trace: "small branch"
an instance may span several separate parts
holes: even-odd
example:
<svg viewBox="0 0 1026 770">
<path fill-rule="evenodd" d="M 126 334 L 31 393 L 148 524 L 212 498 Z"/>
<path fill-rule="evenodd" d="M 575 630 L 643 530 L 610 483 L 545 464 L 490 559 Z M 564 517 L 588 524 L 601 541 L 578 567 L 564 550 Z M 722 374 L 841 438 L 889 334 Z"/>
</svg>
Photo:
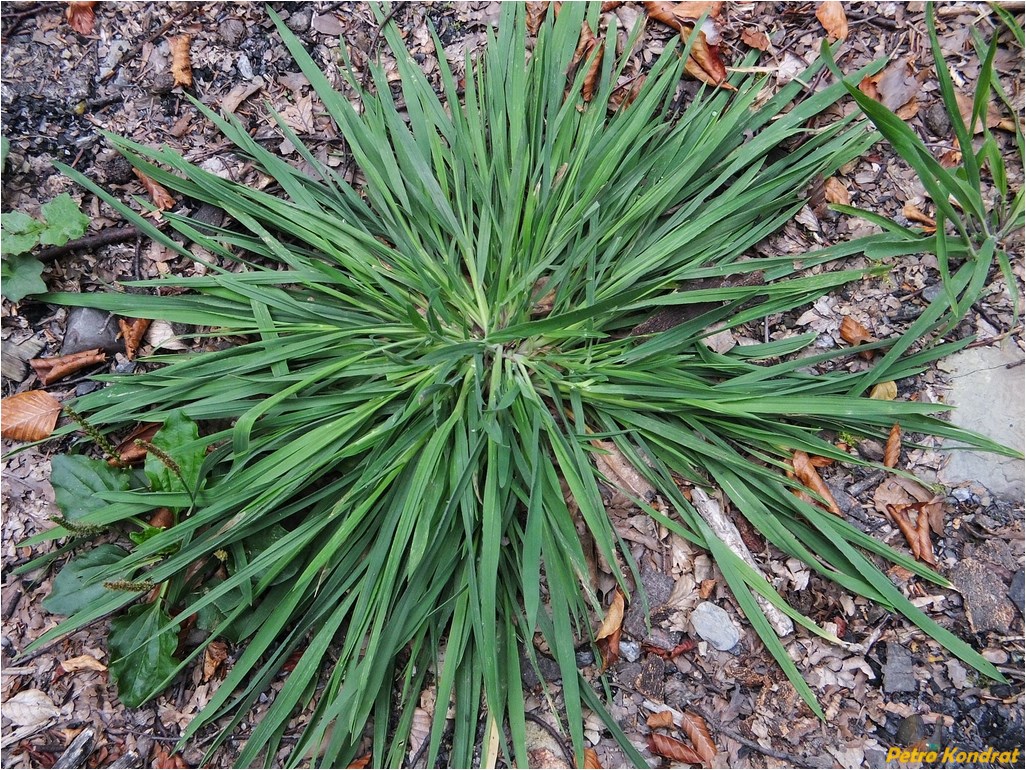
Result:
<svg viewBox="0 0 1026 770">
<path fill-rule="evenodd" d="M 127 242 L 135 238 L 140 234 L 137 228 L 133 226 L 128 226 L 117 228 L 109 228 L 97 233 L 73 240 L 61 246 L 57 246 L 41 250 L 35 256 L 42 261 L 49 261 L 77 251 L 94 249 L 104 246 Z"/>
<path fill-rule="evenodd" d="M 79 733 L 60 757 L 53 765 L 54 769 L 82 768 L 92 752 L 95 734 L 93 728 L 86 728 Z"/>
<path fill-rule="evenodd" d="M 693 703 L 689 703 L 688 708 L 696 713 L 704 719 L 711 730 L 724 735 L 747 747 L 773 758 L 786 762 L 794 767 L 801 768 L 813 767 L 804 758 L 785 752 L 767 748 L 735 731 L 716 722 L 702 709 L 698 707 Z"/>
</svg>

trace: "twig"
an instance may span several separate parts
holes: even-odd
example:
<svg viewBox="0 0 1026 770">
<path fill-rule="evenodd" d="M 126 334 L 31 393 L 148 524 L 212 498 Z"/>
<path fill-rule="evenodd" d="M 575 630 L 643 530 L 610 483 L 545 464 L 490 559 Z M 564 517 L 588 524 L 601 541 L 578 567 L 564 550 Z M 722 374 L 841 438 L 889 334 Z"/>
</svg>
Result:
<svg viewBox="0 0 1026 770">
<path fill-rule="evenodd" d="M 139 231 L 134 225 L 116 228 L 109 228 L 97 233 L 73 240 L 61 246 L 57 246 L 41 250 L 36 256 L 42 261 L 52 260 L 76 251 L 93 249 L 104 246 L 127 242 L 139 236 Z"/>
<path fill-rule="evenodd" d="M 860 482 L 855 483 L 848 487 L 847 491 L 852 497 L 857 498 L 870 488 L 880 483 L 884 477 L 884 472 L 879 470 L 872 473 Z"/>
<path fill-rule="evenodd" d="M 577 765 L 562 736 L 547 722 L 532 712 L 527 712 L 523 715 L 528 719 L 544 729 L 554 739 L 561 749 L 568 766 L 573 767 Z"/>
</svg>

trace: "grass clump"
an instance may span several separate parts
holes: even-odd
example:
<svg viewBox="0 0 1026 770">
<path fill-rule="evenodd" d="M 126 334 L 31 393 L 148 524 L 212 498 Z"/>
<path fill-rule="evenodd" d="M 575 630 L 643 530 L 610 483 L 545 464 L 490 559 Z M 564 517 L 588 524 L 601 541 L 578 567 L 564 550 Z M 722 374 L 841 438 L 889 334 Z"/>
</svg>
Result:
<svg viewBox="0 0 1026 770">
<path fill-rule="evenodd" d="M 242 643 L 238 659 L 184 738 L 221 718 L 226 739 L 286 664 L 291 671 L 242 749 L 239 766 L 268 764 L 298 710 L 312 708 L 289 762 L 345 766 L 369 744 L 375 766 L 401 765 L 419 692 L 432 684 L 437 704 L 425 761 L 471 767 L 481 738 L 498 735 L 503 760 L 527 767 L 521 668 L 540 636 L 562 672 L 561 721 L 581 758 L 585 706 L 605 713 L 574 657 L 602 604 L 590 585 L 578 519 L 624 589 L 634 583 L 633 564 L 603 509 L 593 441 L 609 440 L 667 503 L 666 510 L 637 502 L 668 529 L 711 552 L 748 618 L 811 709 L 820 709 L 756 602 L 762 596 L 814 634 L 827 634 L 784 602 L 763 578 L 717 539 L 682 491 L 682 484 L 716 485 L 770 542 L 832 580 L 908 617 L 967 663 L 996 678 L 993 666 L 914 607 L 865 554 L 876 553 L 942 586 L 944 578 L 792 493 L 801 485 L 786 476 L 794 451 L 852 462 L 825 437 L 826 431 L 883 437 L 891 426 L 999 449 L 932 416 L 938 405 L 867 399 L 872 384 L 911 376 L 958 343 L 880 359 L 868 372 L 809 375 L 806 367 L 846 354 L 837 350 L 789 362 L 814 334 L 716 354 L 702 342 L 714 324 L 739 325 L 799 306 L 864 273 L 848 270 L 805 275 L 802 269 L 853 254 L 893 249 L 905 236 L 890 232 L 802 257 L 742 260 L 747 249 L 779 228 L 800 208 L 805 184 L 860 155 L 877 137 L 851 118 L 811 131 L 808 122 L 847 92 L 841 82 L 793 103 L 820 64 L 762 103 L 760 78 L 732 75 L 733 90 L 704 88 L 680 114 L 673 108 L 685 61 L 673 45 L 658 59 L 633 104 L 608 116 L 605 105 L 628 56 L 616 58 L 611 34 L 590 105 L 579 96 L 587 66 L 566 84 L 583 20 L 596 29 L 598 6 L 568 3 L 545 23 L 528 58 L 523 7 L 503 3 L 501 24 L 460 91 L 438 44 L 444 99 L 438 98 L 390 24 L 383 32 L 398 57 L 403 113 L 378 67 L 355 110 L 272 12 L 279 32 L 341 132 L 367 184 L 358 189 L 314 157 L 280 119 L 278 125 L 318 176 L 307 176 L 260 147 L 236 120 L 201 109 L 279 188 L 265 192 L 208 174 L 175 153 L 109 137 L 137 168 L 171 191 L 221 207 L 240 227 L 212 231 L 182 216 L 165 214 L 175 229 L 219 259 L 206 276 L 135 283 L 186 290 L 158 295 L 50 294 L 49 300 L 182 323 L 249 338 L 227 350 L 154 357 L 161 366 L 75 400 L 75 409 L 108 434 L 148 422 L 203 425 L 182 450 L 193 459 L 187 489 L 164 471 L 162 481 L 95 492 L 106 503 L 77 517 L 77 526 L 118 526 L 164 505 L 175 513 L 170 527 L 150 527 L 123 550 L 107 547 L 98 578 L 173 587 L 144 617 L 149 633 L 119 634 L 128 657 L 193 616 L 205 618 L 211 636 L 149 685 L 153 695 L 219 637 Z M 137 601 L 138 591 L 97 592 L 36 646 Z M 168 248 L 191 258 L 188 250 L 70 168 L 64 170 Z M 607 715 L 606 722 L 636 763 L 643 761 Z M 650 320 L 662 311 L 677 315 L 662 331 Z"/>
</svg>

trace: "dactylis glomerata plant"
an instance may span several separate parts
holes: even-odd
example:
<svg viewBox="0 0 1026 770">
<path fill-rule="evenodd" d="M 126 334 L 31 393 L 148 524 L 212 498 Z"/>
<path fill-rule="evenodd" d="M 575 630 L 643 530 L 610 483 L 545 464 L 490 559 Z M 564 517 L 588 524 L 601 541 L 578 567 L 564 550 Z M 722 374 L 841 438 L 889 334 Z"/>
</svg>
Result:
<svg viewBox="0 0 1026 770">
<path fill-rule="evenodd" d="M 344 98 L 272 11 L 276 27 L 341 133 L 366 184 L 359 189 L 317 159 L 279 118 L 280 129 L 317 175 L 310 177 L 261 147 L 238 122 L 196 104 L 279 188 L 266 192 L 209 174 L 172 152 L 109 137 L 139 170 L 183 197 L 219 206 L 238 226 L 217 230 L 167 212 L 172 227 L 215 257 L 206 276 L 134 283 L 183 290 L 158 296 L 112 293 L 48 295 L 47 300 L 181 323 L 248 341 L 223 350 L 158 356 L 151 372 L 121 378 L 75 401 L 75 410 L 108 435 L 182 414 L 203 428 L 187 445 L 208 450 L 188 490 L 153 491 L 144 484 L 95 492 L 103 504 L 77 518 L 75 525 L 115 527 L 166 505 L 178 520 L 114 554 L 95 579 L 173 583 L 179 600 L 136 639 L 136 649 L 194 615 L 205 617 L 211 635 L 150 685 L 153 695 L 218 638 L 239 642 L 238 658 L 184 739 L 220 718 L 225 740 L 288 661 L 290 672 L 237 758 L 242 767 L 269 762 L 294 716 L 309 709 L 290 761 L 345 767 L 369 740 L 375 766 L 401 765 L 419 692 L 433 685 L 437 704 L 425 761 L 470 767 L 481 738 L 497 735 L 503 760 L 527 767 L 521 668 L 540 638 L 562 671 L 560 722 L 583 757 L 583 707 L 596 709 L 635 762 L 644 762 L 602 706 L 596 684 L 580 675 L 575 655 L 602 606 L 590 583 L 579 523 L 625 590 L 635 582 L 634 565 L 602 506 L 596 442 L 610 442 L 666 503 L 635 502 L 660 524 L 712 554 L 745 614 L 811 710 L 823 713 L 756 602 L 761 596 L 811 633 L 832 637 L 783 601 L 763 577 L 717 539 L 681 489 L 715 485 L 774 547 L 848 589 L 903 614 L 973 668 L 998 679 L 996 668 L 913 606 L 866 554 L 877 554 L 936 584 L 948 585 L 937 573 L 793 493 L 803 486 L 786 475 L 794 452 L 859 463 L 828 440 L 836 431 L 883 437 L 893 425 L 1001 452 L 1000 448 L 931 416 L 942 405 L 866 398 L 873 384 L 908 377 L 965 343 L 940 343 L 908 355 L 910 340 L 871 342 L 870 350 L 896 346 L 867 371 L 812 374 L 810 368 L 850 354 L 837 349 L 794 360 L 814 334 L 716 353 L 701 342 L 715 325 L 737 326 L 806 304 L 864 272 L 849 270 L 810 274 L 804 269 L 857 253 L 879 258 L 908 248 L 902 233 L 886 233 L 805 256 L 745 259 L 746 250 L 778 229 L 799 209 L 807 182 L 859 156 L 878 138 L 852 117 L 812 130 L 809 121 L 847 93 L 841 82 L 796 101 L 821 64 L 761 102 L 762 79 L 734 73 L 731 90 L 702 88 L 681 113 L 674 109 L 684 65 L 681 47 L 670 45 L 654 64 L 634 102 L 608 115 L 605 105 L 630 54 L 618 57 L 610 34 L 590 104 L 579 96 L 588 66 L 566 83 L 584 19 L 596 28 L 598 6 L 567 3 L 546 19 L 529 56 L 523 7 L 504 3 L 498 31 L 459 85 L 438 45 L 443 97 L 437 96 L 391 24 L 383 32 L 399 60 L 401 112 L 381 68 L 373 69 L 375 91 L 360 91 L 361 111 Z M 37 646 L 132 604 L 144 591 L 98 591 Z M 166 247 L 191 259 L 193 253 L 72 169 L 63 170 Z"/>
</svg>

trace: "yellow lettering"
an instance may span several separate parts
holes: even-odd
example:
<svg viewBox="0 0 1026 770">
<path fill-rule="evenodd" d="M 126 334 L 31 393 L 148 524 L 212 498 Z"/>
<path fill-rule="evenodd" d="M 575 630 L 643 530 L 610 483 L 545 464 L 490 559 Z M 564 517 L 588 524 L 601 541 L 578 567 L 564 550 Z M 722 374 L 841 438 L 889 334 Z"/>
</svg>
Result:
<svg viewBox="0 0 1026 770">
<path fill-rule="evenodd" d="M 944 751 L 941 760 L 942 763 L 949 763 L 954 761 L 955 753 L 955 747 L 949 746 L 944 748 Z"/>
<path fill-rule="evenodd" d="M 895 746 L 891 746 L 888 750 L 885 760 L 886 762 L 890 762 L 895 761 L 899 756 L 902 748 Z"/>
</svg>

